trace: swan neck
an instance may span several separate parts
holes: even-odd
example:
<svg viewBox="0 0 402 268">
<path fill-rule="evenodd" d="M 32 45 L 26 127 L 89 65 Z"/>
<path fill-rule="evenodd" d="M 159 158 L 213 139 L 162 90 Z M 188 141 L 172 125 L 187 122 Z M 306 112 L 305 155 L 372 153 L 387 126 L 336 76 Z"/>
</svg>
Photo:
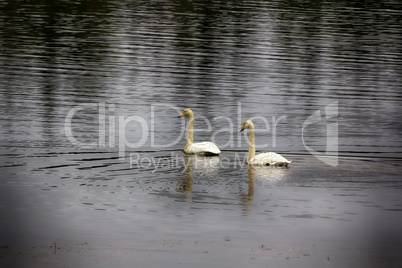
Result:
<svg viewBox="0 0 402 268">
<path fill-rule="evenodd" d="M 249 148 L 248 161 L 255 156 L 255 131 L 254 126 L 250 126 L 249 129 Z"/>
<path fill-rule="evenodd" d="M 189 145 L 193 144 L 193 140 L 194 124 L 194 116 L 191 114 L 189 117 L 189 122 L 188 133 L 186 147 L 191 146 Z"/>
</svg>

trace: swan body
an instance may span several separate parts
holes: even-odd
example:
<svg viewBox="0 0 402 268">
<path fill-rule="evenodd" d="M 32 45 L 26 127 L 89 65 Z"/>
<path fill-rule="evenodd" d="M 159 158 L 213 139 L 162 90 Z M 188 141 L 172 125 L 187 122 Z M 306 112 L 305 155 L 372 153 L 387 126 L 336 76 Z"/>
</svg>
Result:
<svg viewBox="0 0 402 268">
<path fill-rule="evenodd" d="M 250 139 L 249 148 L 249 152 L 248 156 L 247 163 L 251 165 L 263 165 L 282 166 L 286 166 L 291 163 L 291 162 L 281 155 L 274 152 L 263 153 L 255 155 L 255 128 L 253 122 L 249 120 L 247 120 L 243 125 L 240 131 L 240 132 L 247 128 L 248 130 L 249 128 L 249 141 Z"/>
<path fill-rule="evenodd" d="M 274 152 L 269 152 L 267 153 L 263 153 L 255 155 L 254 157 L 249 160 L 248 161 L 249 164 L 254 165 L 263 165 L 282 166 L 287 166 L 287 165 L 292 162 L 286 159 L 286 158 L 279 154 Z"/>
<path fill-rule="evenodd" d="M 211 154 L 216 155 L 221 153 L 221 152 L 217 146 L 217 145 L 211 142 L 203 142 L 199 143 L 193 143 L 184 149 L 185 153 L 194 154 Z"/>
<path fill-rule="evenodd" d="M 186 109 L 182 112 L 183 113 L 177 117 L 179 118 L 183 116 L 188 117 L 189 123 L 187 141 L 186 146 L 185 144 L 184 152 L 190 154 L 194 154 L 215 155 L 219 155 L 221 152 L 217 146 L 217 145 L 211 142 L 205 142 L 195 143 L 193 142 L 194 122 L 194 117 L 193 113 L 191 109 Z"/>
</svg>

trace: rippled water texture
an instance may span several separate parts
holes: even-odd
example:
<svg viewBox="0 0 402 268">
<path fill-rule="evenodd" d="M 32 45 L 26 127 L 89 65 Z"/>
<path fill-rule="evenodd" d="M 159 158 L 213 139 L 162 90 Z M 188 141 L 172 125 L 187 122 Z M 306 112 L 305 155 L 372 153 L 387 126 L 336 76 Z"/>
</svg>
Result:
<svg viewBox="0 0 402 268">
<path fill-rule="evenodd" d="M 354 264 L 401 264 L 398 255 L 402 248 L 402 186 L 401 175 L 402 39 L 402 6 L 398 1 L 362 2 L 323 1 L 0 1 L 0 263 L 20 264 L 5 252 L 9 245 L 52 245 L 56 243 L 94 244 L 137 247 L 134 251 L 179 255 L 186 251 L 178 244 L 202 243 L 206 248 L 193 251 L 214 253 L 230 249 L 232 254 L 212 257 L 211 266 L 225 267 L 227 256 L 251 261 L 299 259 L 307 267 L 321 267 L 331 259 L 343 267 Z M 242 123 L 250 118 L 255 122 L 257 151 L 277 151 L 293 162 L 288 168 L 249 168 L 244 162 L 248 147 L 247 131 L 239 133 Z M 219 157 L 197 157 L 184 154 L 186 120 L 176 118 L 184 108 L 191 108 L 195 115 L 195 141 L 214 141 L 223 152 Z M 316 257 L 320 262 L 308 262 L 309 257 Z M 156 253 L 152 267 L 158 266 Z M 166 240 L 173 252 L 165 249 Z M 175 260 L 167 267 L 177 267 Z M 85 266 L 100 266 L 87 262 Z"/>
</svg>

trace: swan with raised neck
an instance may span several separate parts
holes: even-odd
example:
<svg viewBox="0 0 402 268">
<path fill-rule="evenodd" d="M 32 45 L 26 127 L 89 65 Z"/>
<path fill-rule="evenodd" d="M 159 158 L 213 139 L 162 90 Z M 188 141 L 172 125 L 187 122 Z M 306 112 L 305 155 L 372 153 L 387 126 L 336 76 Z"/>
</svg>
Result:
<svg viewBox="0 0 402 268">
<path fill-rule="evenodd" d="M 217 146 L 217 145 L 211 142 L 206 142 L 194 143 L 194 137 L 193 139 L 194 131 L 194 115 L 192 110 L 190 109 L 186 109 L 177 117 L 180 118 L 184 116 L 189 119 L 188 120 L 188 128 L 187 141 L 184 150 L 185 153 L 194 154 L 215 155 L 219 155 L 221 152 Z"/>
<path fill-rule="evenodd" d="M 252 121 L 250 120 L 246 120 L 248 121 L 245 121 L 241 128 L 240 132 L 244 131 L 245 129 L 249 129 L 249 150 L 247 159 L 247 163 L 251 165 L 263 165 L 282 166 L 286 166 L 291 163 L 291 162 L 281 155 L 274 152 L 263 153 L 255 155 L 255 127 Z"/>
</svg>

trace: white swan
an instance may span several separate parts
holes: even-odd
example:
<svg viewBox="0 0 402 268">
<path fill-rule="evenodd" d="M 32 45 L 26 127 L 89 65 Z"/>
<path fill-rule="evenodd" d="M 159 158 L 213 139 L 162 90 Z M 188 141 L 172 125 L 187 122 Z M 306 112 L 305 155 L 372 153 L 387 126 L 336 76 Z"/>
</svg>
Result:
<svg viewBox="0 0 402 268">
<path fill-rule="evenodd" d="M 217 146 L 217 145 L 211 142 L 207 142 L 195 143 L 193 142 L 194 122 L 194 117 L 193 113 L 191 109 L 186 109 L 177 117 L 179 118 L 183 116 L 187 117 L 189 121 L 188 133 L 187 142 L 184 149 L 184 152 L 190 154 L 194 154 L 215 155 L 219 155 L 221 152 Z"/>
<path fill-rule="evenodd" d="M 263 153 L 256 155 L 255 154 L 255 128 L 253 122 L 249 120 L 247 120 L 242 126 L 240 132 L 247 128 L 249 129 L 249 142 L 250 140 L 249 149 L 247 163 L 251 165 L 263 165 L 282 166 L 286 166 L 292 162 L 288 160 L 279 154 L 273 152 Z"/>
</svg>

